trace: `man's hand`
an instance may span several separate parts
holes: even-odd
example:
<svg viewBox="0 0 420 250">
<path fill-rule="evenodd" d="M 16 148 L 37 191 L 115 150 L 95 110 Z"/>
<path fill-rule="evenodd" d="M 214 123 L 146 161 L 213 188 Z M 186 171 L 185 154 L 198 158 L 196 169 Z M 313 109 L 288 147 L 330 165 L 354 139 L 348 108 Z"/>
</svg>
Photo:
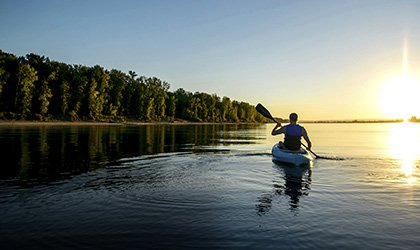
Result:
<svg viewBox="0 0 420 250">
<path fill-rule="evenodd" d="M 280 130 L 281 129 L 277 130 L 277 128 L 281 127 L 281 123 L 278 122 L 275 127 L 274 127 L 272 131 L 272 135 L 276 135 L 281 133 Z"/>
</svg>

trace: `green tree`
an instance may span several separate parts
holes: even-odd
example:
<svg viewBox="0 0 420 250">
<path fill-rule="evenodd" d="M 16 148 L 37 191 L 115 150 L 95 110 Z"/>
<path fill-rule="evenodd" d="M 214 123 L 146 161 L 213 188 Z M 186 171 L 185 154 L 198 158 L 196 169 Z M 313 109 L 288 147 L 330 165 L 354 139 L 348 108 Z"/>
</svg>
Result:
<svg viewBox="0 0 420 250">
<path fill-rule="evenodd" d="M 18 83 L 18 73 L 21 59 L 18 59 L 15 55 L 4 52 L 0 50 L 0 67 L 4 72 L 2 73 L 0 78 L 3 83 L 2 87 L 2 91 L 0 95 L 0 111 L 5 112 L 16 112 L 16 94 Z"/>
<path fill-rule="evenodd" d="M 48 81 L 43 80 L 42 85 L 38 99 L 40 103 L 40 112 L 39 117 L 41 120 L 45 120 L 47 117 L 48 107 L 50 103 L 50 100 L 52 96 L 52 92 L 48 85 Z M 55 73 L 51 74 L 49 78 L 55 78 Z"/>
<path fill-rule="evenodd" d="M 136 75 L 131 74 L 129 80 L 129 84 L 130 88 L 125 92 L 131 92 L 126 95 L 130 97 L 130 99 L 128 103 L 127 111 L 129 112 L 129 116 L 134 118 L 143 120 L 146 119 L 147 114 L 151 112 L 151 110 L 147 111 L 147 107 L 148 103 L 145 101 L 147 100 L 145 94 L 146 90 L 145 77 L 133 78 Z"/>
<path fill-rule="evenodd" d="M 72 68 L 72 74 L 71 72 L 72 78 L 70 84 L 72 92 L 71 93 L 71 97 L 69 103 L 69 115 L 72 120 L 77 120 L 84 116 L 88 115 L 87 101 L 88 97 L 87 91 L 88 89 L 88 69 L 86 66 L 76 65 Z"/>
<path fill-rule="evenodd" d="M 155 116 L 154 101 L 156 99 L 152 98 L 149 98 L 147 101 L 147 106 L 146 110 L 145 119 L 148 121 L 152 121 Z"/>
<path fill-rule="evenodd" d="M 70 85 L 67 81 L 63 81 L 60 86 L 60 91 L 59 96 L 61 97 L 60 108 L 60 115 L 62 118 L 66 117 L 67 113 L 69 109 L 69 104 L 71 96 L 70 91 Z"/>
<path fill-rule="evenodd" d="M 90 69 L 91 74 L 89 82 L 88 98 L 88 102 L 89 118 L 94 120 L 102 117 L 102 112 L 104 108 L 108 101 L 108 96 L 109 80 L 110 78 L 108 73 L 101 67 L 97 65 Z"/>
<path fill-rule="evenodd" d="M 197 92 L 193 95 L 197 98 L 197 112 L 196 116 L 197 116 L 199 121 L 208 121 L 208 112 L 207 103 L 208 95 L 205 93 L 201 93 Z"/>
<path fill-rule="evenodd" d="M 166 102 L 165 101 L 168 97 L 167 92 L 169 88 L 169 84 L 155 77 L 146 79 L 146 91 L 145 93 L 147 110 L 148 110 L 147 114 L 149 114 L 149 108 L 151 117 L 146 118 L 148 121 L 149 119 L 156 120 L 161 120 L 165 119 Z M 151 103 L 147 100 L 150 100 L 153 99 L 153 103 L 152 107 L 149 107 Z"/>
<path fill-rule="evenodd" d="M 55 75 L 54 79 L 49 80 L 48 82 L 52 92 L 51 104 L 50 104 L 48 113 L 56 118 L 61 119 L 66 119 L 70 116 L 71 102 L 72 94 L 75 94 L 77 90 L 75 87 L 76 83 L 74 83 L 74 76 L 75 72 L 73 67 L 67 64 L 55 62 L 51 62 L 51 65 L 53 72 Z"/>
<path fill-rule="evenodd" d="M 55 81 L 56 75 L 55 69 L 49 58 L 31 53 L 26 56 L 26 61 L 30 66 L 36 70 L 38 78 L 34 83 L 33 95 L 32 102 L 32 113 L 36 118 L 41 120 L 45 120 L 48 111 L 48 107 L 50 104 L 50 100 L 52 96 L 52 92 L 50 87 L 53 83 Z"/>
<path fill-rule="evenodd" d="M 3 92 L 3 90 L 7 82 L 7 78 L 8 79 L 10 74 L 2 67 L 0 67 L 0 98 Z"/>
<path fill-rule="evenodd" d="M 190 92 L 185 91 L 183 88 L 180 88 L 174 92 L 174 96 L 176 101 L 175 116 L 175 117 L 183 119 L 188 119 L 187 108 L 188 103 L 190 98 L 192 97 L 192 93 Z"/>
<path fill-rule="evenodd" d="M 38 78 L 36 70 L 32 68 L 29 64 L 24 63 L 20 65 L 18 73 L 18 82 L 16 94 L 15 105 L 19 115 L 23 119 L 27 118 L 31 114 L 32 98 L 33 98 L 32 93 L 35 87 L 34 83 Z"/>
<path fill-rule="evenodd" d="M 4 94 L 4 90 L 8 79 L 10 75 L 3 67 L 0 63 L 0 106 L 3 108 L 0 108 L 0 113 L 4 108 L 5 110 L 4 99 L 5 99 Z M 4 114 L 0 115 L 3 116 L 3 115 Z"/>
<path fill-rule="evenodd" d="M 110 76 L 109 93 L 109 104 L 108 113 L 112 116 L 122 115 L 123 113 L 123 93 L 128 81 L 128 76 L 122 72 L 114 69 L 112 71 L 111 69 L 109 76 Z"/>
<path fill-rule="evenodd" d="M 199 116 L 199 111 L 202 107 L 201 105 L 201 101 L 198 97 L 194 96 L 189 100 L 187 108 L 188 119 L 194 121 L 201 121 L 201 119 Z"/>
<path fill-rule="evenodd" d="M 137 84 L 136 79 L 137 75 L 134 71 L 129 71 L 129 73 L 127 77 L 126 87 L 123 89 L 122 93 L 123 97 L 122 102 L 123 115 L 125 116 L 132 117 L 134 114 L 134 112 L 133 103 Z"/>
<path fill-rule="evenodd" d="M 224 97 L 222 98 L 221 113 L 222 117 L 221 117 L 223 122 L 229 121 L 229 117 L 230 111 L 232 108 L 232 104 L 230 98 L 226 97 Z"/>
<path fill-rule="evenodd" d="M 218 111 L 217 106 L 219 102 L 220 104 L 220 97 L 219 97 L 215 94 L 213 94 L 209 100 L 209 117 L 211 122 L 215 122 L 220 121 L 219 117 L 220 115 L 220 111 Z"/>
<path fill-rule="evenodd" d="M 91 79 L 89 82 L 88 99 L 88 110 L 89 118 L 92 119 L 98 118 L 99 114 L 100 114 L 99 105 L 98 99 L 99 91 L 97 91 L 97 85 L 98 85 L 95 79 Z"/>
<path fill-rule="evenodd" d="M 167 103 L 166 107 L 167 109 L 166 113 L 169 119 L 174 119 L 176 114 L 176 99 L 173 93 L 168 93 Z"/>
</svg>

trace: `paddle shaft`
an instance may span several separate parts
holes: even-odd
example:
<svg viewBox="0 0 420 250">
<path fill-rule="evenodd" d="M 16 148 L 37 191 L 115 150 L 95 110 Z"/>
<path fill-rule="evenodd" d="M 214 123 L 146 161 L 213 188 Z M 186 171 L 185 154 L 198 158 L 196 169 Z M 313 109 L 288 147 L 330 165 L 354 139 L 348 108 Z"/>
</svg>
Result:
<svg viewBox="0 0 420 250">
<path fill-rule="evenodd" d="M 317 158 L 327 159 L 324 157 L 322 157 L 313 152 L 312 150 L 308 148 L 305 144 L 301 142 L 301 145 L 310 152 Z"/>
</svg>

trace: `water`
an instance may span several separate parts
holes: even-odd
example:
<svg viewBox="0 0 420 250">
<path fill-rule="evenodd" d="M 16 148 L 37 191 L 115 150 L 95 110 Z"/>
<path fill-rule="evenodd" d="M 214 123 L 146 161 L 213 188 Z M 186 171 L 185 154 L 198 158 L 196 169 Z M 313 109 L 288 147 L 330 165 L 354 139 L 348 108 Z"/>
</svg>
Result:
<svg viewBox="0 0 420 250">
<path fill-rule="evenodd" d="M 272 125 L 233 125 L 123 126 L 82 126 L 0 127 L 0 145 L 2 160 L 0 171 L 0 245 L 3 249 L 244 249 L 417 249 L 420 244 L 420 146 L 420 124 L 409 123 L 393 124 L 305 124 L 313 142 L 313 151 L 319 155 L 342 157 L 343 161 L 315 160 L 311 167 L 293 167 L 274 164 L 270 155 L 271 147 L 280 137 L 270 136 Z"/>
</svg>

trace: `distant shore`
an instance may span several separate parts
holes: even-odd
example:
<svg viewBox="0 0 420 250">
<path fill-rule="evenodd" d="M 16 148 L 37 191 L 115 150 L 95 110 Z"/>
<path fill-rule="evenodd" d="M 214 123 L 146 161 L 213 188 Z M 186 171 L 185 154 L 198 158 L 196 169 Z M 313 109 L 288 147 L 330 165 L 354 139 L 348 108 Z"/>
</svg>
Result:
<svg viewBox="0 0 420 250">
<path fill-rule="evenodd" d="M 9 120 L 0 120 L 0 126 L 133 126 L 156 125 L 208 125 L 217 124 L 221 125 L 226 124 L 264 124 L 262 123 L 236 122 L 207 122 L 179 121 L 161 121 L 163 122 L 155 121 L 151 122 L 135 121 L 120 121 L 116 122 L 108 121 L 51 121 Z M 303 123 L 324 124 L 342 124 L 365 123 L 400 123 L 404 121 L 403 119 L 396 119 L 392 120 L 346 120 L 306 121 L 302 121 L 299 123 Z"/>
<path fill-rule="evenodd" d="M 353 120 L 332 120 L 308 121 L 301 121 L 301 123 L 400 123 L 404 121 L 404 119 L 392 119 L 388 120 L 382 119 L 384 120 L 379 119 L 375 120 L 361 120 L 355 119 Z"/>
<path fill-rule="evenodd" d="M 135 121 L 117 122 L 113 122 L 91 121 L 18 121 L 0 120 L 0 126 L 133 126 L 156 125 L 209 125 L 216 124 L 214 125 L 235 124 L 257 124 L 259 123 L 239 122 L 236 123 L 232 122 L 198 122 L 184 121 L 162 122 L 156 122 L 158 121 L 150 122 Z"/>
</svg>

